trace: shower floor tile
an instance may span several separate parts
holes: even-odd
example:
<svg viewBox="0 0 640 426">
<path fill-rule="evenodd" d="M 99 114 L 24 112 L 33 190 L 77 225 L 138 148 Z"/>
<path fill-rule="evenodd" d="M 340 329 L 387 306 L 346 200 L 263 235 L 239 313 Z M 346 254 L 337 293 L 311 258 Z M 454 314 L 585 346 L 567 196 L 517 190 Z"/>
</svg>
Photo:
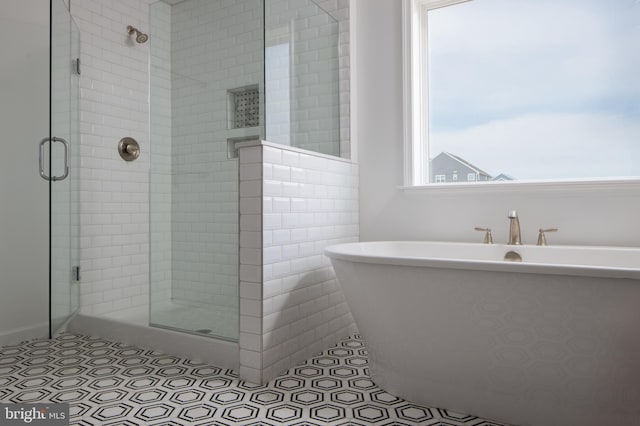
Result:
<svg viewBox="0 0 640 426">
<path fill-rule="evenodd" d="M 189 302 L 171 301 L 173 302 L 162 304 L 154 304 L 151 315 L 151 323 L 162 326 L 226 338 L 237 339 L 239 325 L 237 308 L 221 307 L 216 306 L 215 309 L 208 305 L 199 306 Z"/>
<path fill-rule="evenodd" d="M 415 405 L 387 393 L 375 386 L 367 374 L 367 350 L 358 335 L 348 339 L 299 365 L 264 386 L 257 386 L 239 380 L 235 372 L 123 344 L 86 336 L 65 333 L 52 340 L 41 339 L 0 348 L 0 403 L 36 402 L 69 402 L 71 409 L 71 425 L 371 425 L 504 426 L 497 423 L 440 409 Z"/>
<path fill-rule="evenodd" d="M 154 302 L 152 306 L 152 313 L 149 312 L 149 306 L 139 306 L 102 314 L 100 316 L 120 321 L 145 326 L 152 324 L 156 326 L 188 331 L 221 338 L 237 339 L 239 325 L 237 308 L 218 306 L 214 308 L 210 305 L 198 305 L 194 303 L 173 300 L 165 302 Z"/>
</svg>

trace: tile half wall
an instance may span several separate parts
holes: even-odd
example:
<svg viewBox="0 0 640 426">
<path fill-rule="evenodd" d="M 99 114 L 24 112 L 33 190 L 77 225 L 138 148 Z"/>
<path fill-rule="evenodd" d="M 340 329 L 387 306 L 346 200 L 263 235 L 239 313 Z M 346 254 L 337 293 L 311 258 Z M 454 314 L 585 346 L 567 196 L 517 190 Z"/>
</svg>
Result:
<svg viewBox="0 0 640 426">
<path fill-rule="evenodd" d="M 329 260 L 323 253 L 326 246 L 358 240 L 358 166 L 347 160 L 265 142 L 247 143 L 239 149 L 240 165 L 240 374 L 243 379 L 258 383 L 264 383 L 312 355 L 319 352 L 355 331 L 355 325 Z"/>
</svg>

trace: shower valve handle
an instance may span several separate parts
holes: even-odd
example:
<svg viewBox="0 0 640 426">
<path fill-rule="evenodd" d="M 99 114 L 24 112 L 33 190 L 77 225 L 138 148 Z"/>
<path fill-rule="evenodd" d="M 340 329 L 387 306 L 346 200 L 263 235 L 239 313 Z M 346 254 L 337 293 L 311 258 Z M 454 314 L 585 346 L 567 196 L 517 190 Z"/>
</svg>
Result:
<svg viewBox="0 0 640 426">
<path fill-rule="evenodd" d="M 126 161 L 133 161 L 137 159 L 140 155 L 140 147 L 137 141 L 130 137 L 124 137 L 119 141 L 118 146 L 118 151 L 121 157 Z"/>
</svg>

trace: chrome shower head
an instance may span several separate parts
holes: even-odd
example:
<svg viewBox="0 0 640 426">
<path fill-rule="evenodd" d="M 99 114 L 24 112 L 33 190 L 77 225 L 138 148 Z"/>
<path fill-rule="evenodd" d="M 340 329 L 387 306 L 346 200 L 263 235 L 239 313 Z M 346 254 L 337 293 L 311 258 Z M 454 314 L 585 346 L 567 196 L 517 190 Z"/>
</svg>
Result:
<svg viewBox="0 0 640 426">
<path fill-rule="evenodd" d="M 146 34 L 141 32 L 136 28 L 130 25 L 126 27 L 129 35 L 133 35 L 135 33 L 136 37 L 135 39 L 137 43 L 142 44 L 148 41 L 149 36 Z"/>
</svg>

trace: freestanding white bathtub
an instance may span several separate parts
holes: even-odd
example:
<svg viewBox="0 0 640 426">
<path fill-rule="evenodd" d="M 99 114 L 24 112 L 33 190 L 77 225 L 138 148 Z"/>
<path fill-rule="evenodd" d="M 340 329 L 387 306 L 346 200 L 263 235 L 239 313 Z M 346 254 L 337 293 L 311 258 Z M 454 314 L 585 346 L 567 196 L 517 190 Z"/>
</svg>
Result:
<svg viewBox="0 0 640 426">
<path fill-rule="evenodd" d="M 416 403 L 438 407 L 517 425 L 564 426 L 640 425 L 640 249 L 626 248 L 554 246 L 539 247 L 430 242 L 367 242 L 336 245 L 326 249 L 359 329 L 368 344 L 372 379 L 383 389 Z M 505 253 L 512 250 L 522 255 L 523 263 L 504 262 Z"/>
</svg>

